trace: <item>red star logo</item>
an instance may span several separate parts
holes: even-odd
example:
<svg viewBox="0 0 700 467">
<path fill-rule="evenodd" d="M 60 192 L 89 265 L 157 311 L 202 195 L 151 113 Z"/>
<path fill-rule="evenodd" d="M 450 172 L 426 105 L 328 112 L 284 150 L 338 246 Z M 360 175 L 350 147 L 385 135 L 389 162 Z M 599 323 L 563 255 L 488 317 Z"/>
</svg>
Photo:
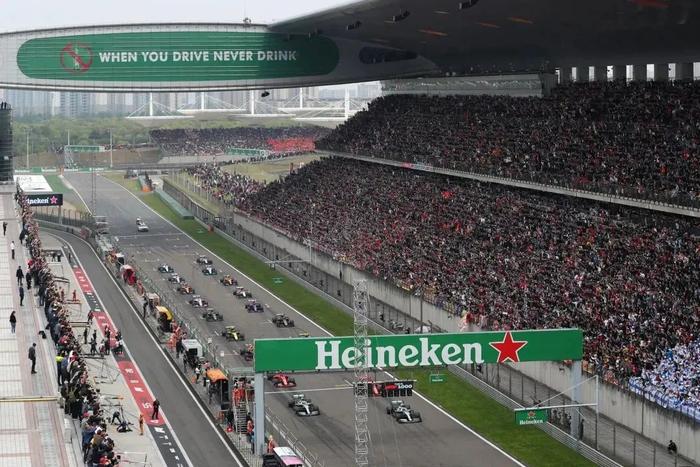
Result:
<svg viewBox="0 0 700 467">
<path fill-rule="evenodd" d="M 507 331 L 504 336 L 504 340 L 501 342 L 491 342 L 488 344 L 499 352 L 498 363 L 502 363 L 509 360 L 513 362 L 520 362 L 518 353 L 521 348 L 527 345 L 528 341 L 514 341 L 510 331 Z"/>
<path fill-rule="evenodd" d="M 50 199 L 50 203 L 52 204 L 56 204 L 58 200 L 59 199 L 55 196 L 52 196 Z"/>
</svg>

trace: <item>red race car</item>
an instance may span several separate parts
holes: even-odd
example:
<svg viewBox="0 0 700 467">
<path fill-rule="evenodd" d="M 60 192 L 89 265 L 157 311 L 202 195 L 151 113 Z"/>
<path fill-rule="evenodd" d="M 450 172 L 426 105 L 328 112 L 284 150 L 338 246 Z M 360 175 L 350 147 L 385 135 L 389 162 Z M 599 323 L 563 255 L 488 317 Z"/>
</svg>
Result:
<svg viewBox="0 0 700 467">
<path fill-rule="evenodd" d="M 274 374 L 268 375 L 268 380 L 271 381 L 275 388 L 293 388 L 297 386 L 297 385 L 294 379 L 283 373 L 278 373 Z"/>
</svg>

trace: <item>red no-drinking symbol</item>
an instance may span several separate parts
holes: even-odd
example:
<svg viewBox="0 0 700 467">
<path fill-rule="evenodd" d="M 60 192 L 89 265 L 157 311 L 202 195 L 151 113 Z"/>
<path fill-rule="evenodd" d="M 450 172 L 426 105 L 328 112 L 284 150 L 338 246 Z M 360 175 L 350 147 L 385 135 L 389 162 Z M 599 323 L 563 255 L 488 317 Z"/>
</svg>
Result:
<svg viewBox="0 0 700 467">
<path fill-rule="evenodd" d="M 74 73 L 84 73 L 89 69 L 93 62 L 93 54 L 92 50 L 88 45 L 81 43 L 69 43 L 61 50 L 60 57 L 61 66 L 67 71 Z"/>
</svg>

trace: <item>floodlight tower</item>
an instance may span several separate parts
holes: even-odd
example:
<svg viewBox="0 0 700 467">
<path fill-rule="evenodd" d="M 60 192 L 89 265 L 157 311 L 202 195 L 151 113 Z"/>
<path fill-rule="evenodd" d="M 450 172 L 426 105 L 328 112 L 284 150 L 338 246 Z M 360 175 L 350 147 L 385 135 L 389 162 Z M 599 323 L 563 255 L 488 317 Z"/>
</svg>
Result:
<svg viewBox="0 0 700 467">
<path fill-rule="evenodd" d="M 359 280 L 354 282 L 353 300 L 354 316 L 354 345 L 356 349 L 356 356 L 354 370 L 355 445 L 355 460 L 358 467 L 369 466 L 369 446 L 368 413 L 368 362 L 366 356 L 366 352 L 368 345 L 367 330 L 369 302 L 366 280 Z"/>
</svg>

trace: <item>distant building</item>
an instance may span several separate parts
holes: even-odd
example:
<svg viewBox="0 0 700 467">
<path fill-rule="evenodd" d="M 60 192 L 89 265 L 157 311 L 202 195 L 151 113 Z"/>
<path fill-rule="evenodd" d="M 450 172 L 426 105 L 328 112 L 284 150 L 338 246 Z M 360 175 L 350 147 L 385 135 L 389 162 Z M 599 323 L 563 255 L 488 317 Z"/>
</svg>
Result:
<svg viewBox="0 0 700 467">
<path fill-rule="evenodd" d="M 9 104 L 6 109 L 3 103 L 0 107 L 0 183 L 5 182 L 13 181 L 13 144 L 11 120 L 12 116 L 12 111 L 9 107 Z M 0 100 L 0 102 L 6 102 L 1 100 Z"/>
</svg>

